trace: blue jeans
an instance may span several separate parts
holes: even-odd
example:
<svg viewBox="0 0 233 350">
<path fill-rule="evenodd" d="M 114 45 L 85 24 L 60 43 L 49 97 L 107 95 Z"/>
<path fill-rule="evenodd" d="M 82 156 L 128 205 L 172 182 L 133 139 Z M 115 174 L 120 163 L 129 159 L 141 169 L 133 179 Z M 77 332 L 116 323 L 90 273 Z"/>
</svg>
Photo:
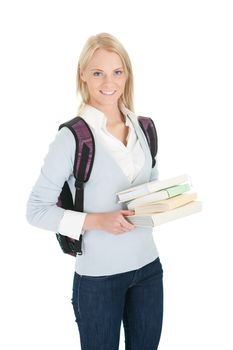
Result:
<svg viewBox="0 0 233 350">
<path fill-rule="evenodd" d="M 119 350 L 121 322 L 123 320 L 124 331 L 125 335 L 125 350 L 157 350 L 161 334 L 163 314 L 163 271 L 159 256 L 157 259 L 139 269 L 123 273 L 104 276 L 92 276 L 80 275 L 74 272 L 72 303 L 80 336 L 81 350 Z"/>
</svg>

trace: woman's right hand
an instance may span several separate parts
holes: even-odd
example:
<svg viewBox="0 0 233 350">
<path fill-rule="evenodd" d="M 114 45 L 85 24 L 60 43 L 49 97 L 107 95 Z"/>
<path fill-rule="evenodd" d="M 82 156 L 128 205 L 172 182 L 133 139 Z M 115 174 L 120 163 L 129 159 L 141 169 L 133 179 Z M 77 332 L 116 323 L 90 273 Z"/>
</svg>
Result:
<svg viewBox="0 0 233 350">
<path fill-rule="evenodd" d="M 119 234 L 133 230 L 135 226 L 127 221 L 123 216 L 134 215 L 135 212 L 132 210 L 118 210 L 112 212 L 87 214 L 84 223 L 83 228 L 84 230 L 93 229 L 98 229 L 106 231 L 115 234 Z"/>
</svg>

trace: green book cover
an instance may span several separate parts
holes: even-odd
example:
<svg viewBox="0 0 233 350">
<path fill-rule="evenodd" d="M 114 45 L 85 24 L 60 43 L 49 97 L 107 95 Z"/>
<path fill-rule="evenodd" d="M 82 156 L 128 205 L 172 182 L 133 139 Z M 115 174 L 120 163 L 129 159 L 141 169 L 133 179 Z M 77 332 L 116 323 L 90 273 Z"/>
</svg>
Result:
<svg viewBox="0 0 233 350">
<path fill-rule="evenodd" d="M 166 189 L 167 192 L 169 196 L 169 198 L 183 193 L 189 191 L 191 187 L 190 186 L 187 182 L 186 184 L 182 184 L 174 186 L 167 188 Z"/>
</svg>

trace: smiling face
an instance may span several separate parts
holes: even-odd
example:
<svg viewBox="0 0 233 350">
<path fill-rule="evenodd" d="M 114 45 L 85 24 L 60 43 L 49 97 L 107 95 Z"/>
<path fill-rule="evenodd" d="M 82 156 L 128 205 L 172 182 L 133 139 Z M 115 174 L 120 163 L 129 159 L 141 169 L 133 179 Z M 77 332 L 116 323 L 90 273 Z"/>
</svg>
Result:
<svg viewBox="0 0 233 350">
<path fill-rule="evenodd" d="M 86 82 L 90 96 L 90 101 L 88 102 L 92 105 L 98 105 L 102 106 L 111 105 L 117 105 L 119 97 L 124 93 L 125 84 L 127 79 L 120 56 L 114 52 L 110 52 L 106 50 L 102 49 L 97 49 L 93 55 L 91 60 L 87 66 L 84 71 L 80 71 L 80 76 L 83 81 Z"/>
</svg>

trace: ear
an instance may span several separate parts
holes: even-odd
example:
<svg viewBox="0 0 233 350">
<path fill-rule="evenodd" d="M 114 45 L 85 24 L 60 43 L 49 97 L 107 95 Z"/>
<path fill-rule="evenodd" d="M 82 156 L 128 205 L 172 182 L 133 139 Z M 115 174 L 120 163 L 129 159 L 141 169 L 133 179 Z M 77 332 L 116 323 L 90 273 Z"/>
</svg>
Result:
<svg viewBox="0 0 233 350">
<path fill-rule="evenodd" d="M 79 64 L 78 69 L 80 78 L 85 82 L 86 81 L 84 72 L 80 69 L 80 65 Z"/>
</svg>

